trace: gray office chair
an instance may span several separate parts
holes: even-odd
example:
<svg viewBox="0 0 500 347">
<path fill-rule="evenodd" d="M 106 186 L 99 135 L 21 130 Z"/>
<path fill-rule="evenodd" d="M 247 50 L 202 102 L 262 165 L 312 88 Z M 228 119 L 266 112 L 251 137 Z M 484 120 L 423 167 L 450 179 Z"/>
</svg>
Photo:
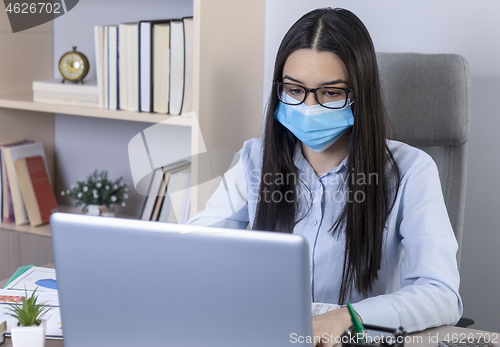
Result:
<svg viewBox="0 0 500 347">
<path fill-rule="evenodd" d="M 451 54 L 381 53 L 377 53 L 377 57 L 383 93 L 389 120 L 389 133 L 391 139 L 401 141 L 426 151 L 434 160 L 438 167 L 444 198 L 450 219 L 459 247 L 457 255 L 458 266 L 460 266 L 465 200 L 467 151 L 467 145 L 470 129 L 470 80 L 468 63 L 462 56 Z M 462 318 L 456 325 L 465 327 L 474 323 L 472 319 Z"/>
</svg>

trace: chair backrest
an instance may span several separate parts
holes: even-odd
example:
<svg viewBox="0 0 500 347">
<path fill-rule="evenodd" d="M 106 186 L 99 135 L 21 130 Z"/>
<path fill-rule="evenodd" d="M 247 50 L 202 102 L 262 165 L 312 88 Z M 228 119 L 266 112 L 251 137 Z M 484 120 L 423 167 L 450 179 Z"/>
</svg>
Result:
<svg viewBox="0 0 500 347">
<path fill-rule="evenodd" d="M 428 153 L 436 162 L 439 172 L 444 198 L 452 226 L 459 245 L 457 260 L 460 265 L 465 200 L 467 152 L 467 144 L 470 128 L 470 80 L 468 63 L 463 57 L 455 54 L 381 53 L 377 53 L 377 57 L 383 94 L 389 120 L 389 138 L 403 142 L 421 149 Z"/>
</svg>

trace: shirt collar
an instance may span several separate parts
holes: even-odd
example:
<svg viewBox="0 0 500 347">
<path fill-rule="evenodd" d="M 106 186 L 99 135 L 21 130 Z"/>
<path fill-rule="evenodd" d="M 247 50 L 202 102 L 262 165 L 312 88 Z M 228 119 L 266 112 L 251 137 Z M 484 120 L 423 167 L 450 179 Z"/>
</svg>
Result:
<svg viewBox="0 0 500 347">
<path fill-rule="evenodd" d="M 300 170 L 306 172 L 311 169 L 313 173 L 314 171 L 310 164 L 307 160 L 303 155 L 302 151 L 301 142 L 297 141 L 294 153 L 294 165 Z M 324 174 L 322 176 L 340 171 L 343 168 L 347 168 L 347 161 L 349 156 L 347 156 L 344 159 L 338 166 L 334 167 Z"/>
</svg>

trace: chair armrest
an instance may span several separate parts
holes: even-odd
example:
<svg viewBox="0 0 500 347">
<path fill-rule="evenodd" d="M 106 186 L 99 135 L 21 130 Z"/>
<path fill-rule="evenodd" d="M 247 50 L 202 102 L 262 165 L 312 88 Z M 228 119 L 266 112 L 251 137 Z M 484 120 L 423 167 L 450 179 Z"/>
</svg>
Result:
<svg viewBox="0 0 500 347">
<path fill-rule="evenodd" d="M 467 328 L 469 326 L 474 324 L 475 323 L 473 319 L 462 317 L 455 326 L 460 327 Z"/>
</svg>

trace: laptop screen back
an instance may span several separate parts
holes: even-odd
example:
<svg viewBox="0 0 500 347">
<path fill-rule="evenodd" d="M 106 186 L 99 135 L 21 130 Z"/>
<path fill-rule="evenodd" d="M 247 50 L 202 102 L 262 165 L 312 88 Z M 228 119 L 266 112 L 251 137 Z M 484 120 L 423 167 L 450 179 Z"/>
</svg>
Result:
<svg viewBox="0 0 500 347">
<path fill-rule="evenodd" d="M 57 213 L 51 216 L 51 226 L 65 347 L 96 346 L 215 346 L 297 346 L 289 336 L 308 336 L 312 335 L 309 254 L 307 242 L 302 236 L 276 233 L 222 229 L 163 223 Z"/>
</svg>

